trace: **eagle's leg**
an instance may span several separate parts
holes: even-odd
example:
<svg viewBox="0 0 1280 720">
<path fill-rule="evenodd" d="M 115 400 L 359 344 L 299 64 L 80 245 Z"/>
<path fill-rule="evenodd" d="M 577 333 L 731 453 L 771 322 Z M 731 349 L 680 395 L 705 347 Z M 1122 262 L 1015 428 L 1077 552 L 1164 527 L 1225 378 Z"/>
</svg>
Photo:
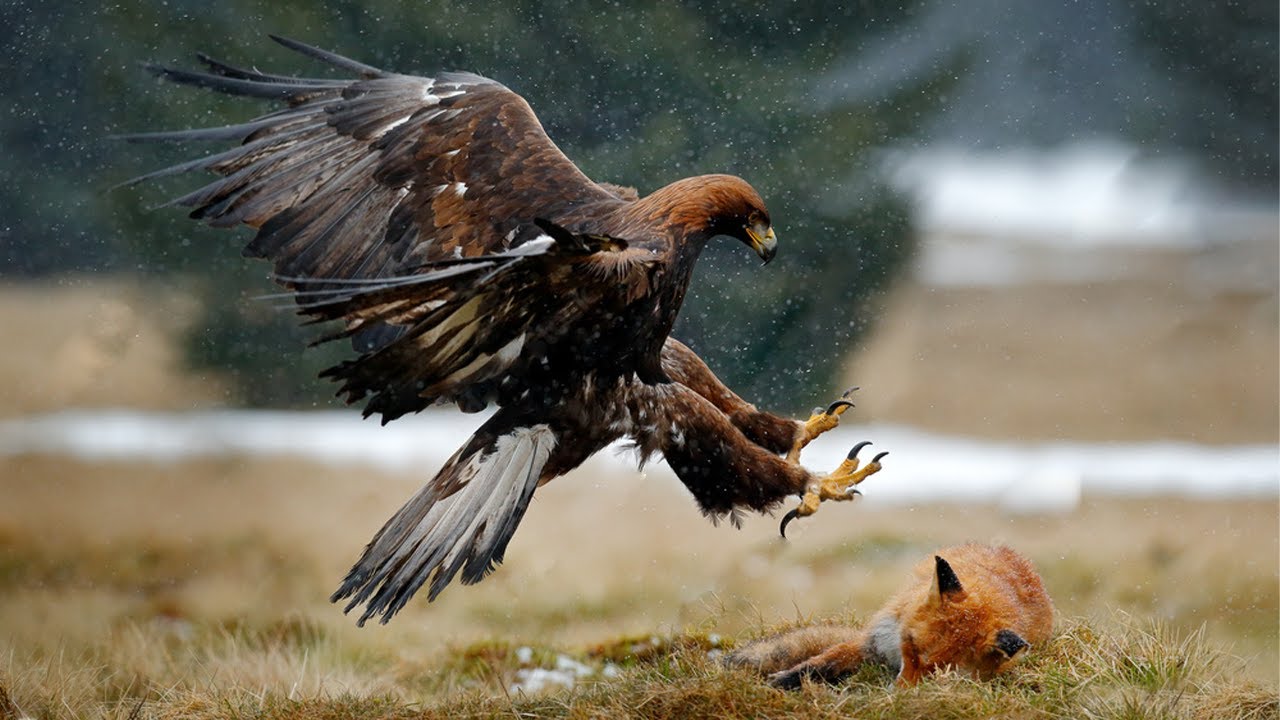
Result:
<svg viewBox="0 0 1280 720">
<path fill-rule="evenodd" d="M 672 380 L 683 385 L 704 398 L 727 416 L 731 423 L 751 442 L 777 455 L 789 453 L 806 434 L 805 423 L 760 410 L 737 395 L 720 381 L 701 359 L 689 348 L 674 338 L 668 338 L 662 350 L 661 360 L 663 369 Z M 815 429 L 813 438 L 822 432 Z M 810 438 L 802 441 L 807 444 Z"/>
<path fill-rule="evenodd" d="M 845 392 L 841 398 L 803 422 L 762 412 L 730 391 L 688 347 L 670 337 L 662 349 L 662 368 L 676 382 L 662 390 L 668 395 L 661 404 L 669 421 L 650 426 L 656 430 L 670 428 L 669 438 L 658 432 L 637 440 L 642 449 L 664 452 L 670 465 L 693 492 L 706 512 L 712 514 L 731 513 L 736 506 L 764 510 L 787 495 L 802 496 L 802 507 L 788 513 L 785 523 L 799 516 L 813 514 L 823 500 L 844 500 L 852 497 L 851 488 L 879 469 L 880 454 L 871 464 L 859 470 L 855 455 L 864 444 L 860 444 L 837 470 L 825 478 L 809 473 L 799 462 L 800 452 L 809 442 L 838 425 L 840 416 L 854 405 L 850 399 L 856 387 Z M 686 446 L 691 438 L 719 438 L 714 444 L 697 447 L 691 456 Z M 642 398 L 654 390 L 638 388 L 633 398 Z M 736 478 L 737 482 L 715 480 Z M 712 407 L 720 413 L 708 412 Z"/>
<path fill-rule="evenodd" d="M 871 443 L 864 441 L 854 446 L 847 456 L 833 472 L 808 486 L 801 498 L 800 504 L 785 515 L 780 526 L 780 533 L 784 538 L 787 525 L 796 517 L 805 517 L 816 513 L 822 501 L 847 501 L 860 494 L 856 487 L 868 477 L 882 469 L 881 461 L 889 452 L 880 452 L 869 462 L 865 466 L 859 467 L 858 452 Z"/>
<path fill-rule="evenodd" d="M 801 452 L 810 442 L 826 432 L 838 426 L 842 414 L 854 406 L 851 400 L 852 394 L 859 388 L 855 386 L 846 391 L 840 398 L 829 405 L 825 410 L 817 408 L 808 420 L 803 424 L 802 429 L 791 448 L 787 454 L 787 461 L 798 464 Z"/>
<path fill-rule="evenodd" d="M 703 512 L 712 517 L 728 516 L 733 520 L 741 510 L 768 511 L 788 498 L 801 494 L 819 478 L 801 466 L 787 462 L 779 452 L 757 444 L 706 398 L 680 383 L 647 384 L 637 378 L 625 387 L 626 409 L 630 422 L 629 434 L 643 454 L 661 453 L 669 465 L 694 496 Z"/>
</svg>

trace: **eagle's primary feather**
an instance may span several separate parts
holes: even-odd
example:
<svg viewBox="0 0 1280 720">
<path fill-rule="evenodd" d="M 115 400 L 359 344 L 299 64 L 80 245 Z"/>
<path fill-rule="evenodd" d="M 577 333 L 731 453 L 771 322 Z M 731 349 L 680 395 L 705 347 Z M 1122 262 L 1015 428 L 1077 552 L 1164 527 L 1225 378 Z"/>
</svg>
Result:
<svg viewBox="0 0 1280 720">
<path fill-rule="evenodd" d="M 418 77 L 388 72 L 293 41 L 275 41 L 355 77 L 348 79 L 304 79 L 261 73 L 200 56 L 205 73 L 150 66 L 151 72 L 174 82 L 281 103 L 281 108 L 248 122 L 224 127 L 130 136 L 133 140 L 237 142 L 231 148 L 136 179 L 204 170 L 218 178 L 172 201 L 212 227 L 251 226 L 258 232 L 243 252 L 273 262 L 278 280 L 292 291 L 301 315 L 340 324 L 323 339 L 351 338 L 357 356 L 327 371 L 347 398 L 387 421 L 444 401 L 473 412 L 493 403 L 499 410 L 377 534 L 333 597 L 387 621 L 426 582 L 432 599 L 460 572 L 464 583 L 478 582 L 498 563 L 536 487 L 570 470 L 615 439 L 630 438 L 645 453 L 662 453 L 708 515 L 770 509 L 788 495 L 801 493 L 815 478 L 802 467 L 779 456 L 796 445 L 804 424 L 758 411 L 724 386 L 690 349 L 668 337 L 704 243 L 716 235 L 736 236 L 768 261 L 775 247 L 764 202 L 744 180 L 720 174 L 682 179 L 641 198 L 633 189 L 591 181 L 549 140 L 525 99 L 493 80 L 461 72 Z"/>
</svg>

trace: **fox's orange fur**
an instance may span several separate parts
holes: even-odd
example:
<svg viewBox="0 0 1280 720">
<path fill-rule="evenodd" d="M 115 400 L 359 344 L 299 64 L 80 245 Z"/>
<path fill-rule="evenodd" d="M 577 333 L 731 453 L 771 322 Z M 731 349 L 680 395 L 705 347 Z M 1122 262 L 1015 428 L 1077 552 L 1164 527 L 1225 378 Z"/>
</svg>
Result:
<svg viewBox="0 0 1280 720">
<path fill-rule="evenodd" d="M 864 662 L 880 663 L 897 670 L 899 685 L 914 685 L 922 676 L 948 666 L 985 680 L 1004 670 L 1027 648 L 1047 641 L 1052 629 L 1053 605 L 1030 561 L 1009 547 L 968 544 L 944 549 L 916 566 L 913 580 L 901 590 L 860 629 L 836 626 L 807 627 L 753 642 L 731 654 L 729 664 L 757 668 L 779 687 L 796 688 L 806 677 L 834 682 L 852 673 Z"/>
</svg>

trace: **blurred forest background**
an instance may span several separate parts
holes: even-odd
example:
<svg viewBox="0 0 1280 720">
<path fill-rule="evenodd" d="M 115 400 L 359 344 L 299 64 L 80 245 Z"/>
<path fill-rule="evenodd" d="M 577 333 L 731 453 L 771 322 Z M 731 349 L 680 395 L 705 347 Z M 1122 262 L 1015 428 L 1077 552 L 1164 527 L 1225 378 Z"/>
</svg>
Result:
<svg viewBox="0 0 1280 720">
<path fill-rule="evenodd" d="M 888 280 L 905 268 L 913 250 L 908 198 L 884 180 L 884 150 L 921 148 L 943 141 L 973 149 L 1046 146 L 1097 136 L 1126 140 L 1148 157 L 1187 156 L 1220 187 L 1273 200 L 1277 184 L 1277 8 L 1274 2 L 1203 3 L 1182 1 L 1053 3 L 908 1 L 899 3 L 763 4 L 749 10 L 730 2 L 636 2 L 581 5 L 559 2 L 277 2 L 161 0 L 78 6 L 20 1 L 0 5 L 6 32 L 0 87 L 9 108 L 0 118 L 0 275 L 13 278 L 90 273 L 141 275 L 192 292 L 200 302 L 185 342 L 188 361 L 230 378 L 232 396 L 255 405 L 311 406 L 329 397 L 314 377 L 342 348 L 301 351 L 310 331 L 297 329 L 291 314 L 250 298 L 272 291 L 265 266 L 238 257 L 248 232 L 233 235 L 196 227 L 172 209 L 149 210 L 190 186 L 190 180 L 114 190 L 116 183 L 206 148 L 151 148 L 109 140 L 116 133 L 226 124 L 261 114 L 267 106 L 161 84 L 139 68 L 143 60 L 192 67 L 197 50 L 236 64 L 301 75 L 328 72 L 267 41 L 266 33 L 279 33 L 385 68 L 412 74 L 462 68 L 496 78 L 527 97 L 554 140 L 593 178 L 635 186 L 644 194 L 676 178 L 706 172 L 734 172 L 752 181 L 769 203 L 781 241 L 779 260 L 764 271 L 734 243 L 710 245 L 677 330 L 739 391 L 771 407 L 796 411 L 833 392 L 852 342 L 865 333 Z"/>
</svg>

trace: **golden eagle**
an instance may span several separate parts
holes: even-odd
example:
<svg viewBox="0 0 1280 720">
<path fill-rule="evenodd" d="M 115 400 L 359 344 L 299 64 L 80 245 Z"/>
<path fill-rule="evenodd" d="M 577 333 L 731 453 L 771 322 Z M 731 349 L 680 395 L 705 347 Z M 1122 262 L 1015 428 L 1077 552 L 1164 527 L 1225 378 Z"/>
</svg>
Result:
<svg viewBox="0 0 1280 720">
<path fill-rule="evenodd" d="M 238 125 L 126 136 L 130 140 L 235 142 L 233 148 L 135 178 L 132 182 L 192 171 L 211 171 L 221 177 L 173 201 L 213 227 L 251 226 L 258 231 L 243 253 L 273 261 L 276 277 L 312 322 L 340 321 L 323 340 L 350 338 L 358 356 L 322 373 L 342 384 L 339 392 L 385 422 L 438 403 L 453 403 L 470 413 L 494 404 L 498 409 L 432 479 L 379 530 L 332 598 L 386 623 L 425 582 L 433 600 L 460 571 L 463 583 L 477 583 L 498 564 L 537 487 L 569 471 L 617 439 L 630 439 L 645 457 L 660 452 L 710 517 L 769 510 L 790 494 L 803 499 L 786 519 L 813 513 L 823 499 L 849 499 L 857 482 L 879 469 L 879 456 L 860 470 L 854 453 L 830 475 L 810 473 L 797 462 L 804 444 L 835 425 L 850 403 L 842 398 L 804 423 L 759 411 L 726 388 L 688 347 L 669 337 L 697 258 L 708 240 L 725 234 L 749 245 L 767 263 L 777 243 L 763 200 L 737 176 L 709 175 L 679 180 L 648 195 L 589 179 L 550 141 L 525 99 L 495 81 L 465 72 L 421 77 L 390 73 L 289 39 L 273 37 L 277 43 L 356 76 L 339 79 L 297 78 L 238 68 L 202 55 L 203 73 L 150 65 L 148 70 L 169 81 L 281 103 L 278 110 Z"/>
</svg>

